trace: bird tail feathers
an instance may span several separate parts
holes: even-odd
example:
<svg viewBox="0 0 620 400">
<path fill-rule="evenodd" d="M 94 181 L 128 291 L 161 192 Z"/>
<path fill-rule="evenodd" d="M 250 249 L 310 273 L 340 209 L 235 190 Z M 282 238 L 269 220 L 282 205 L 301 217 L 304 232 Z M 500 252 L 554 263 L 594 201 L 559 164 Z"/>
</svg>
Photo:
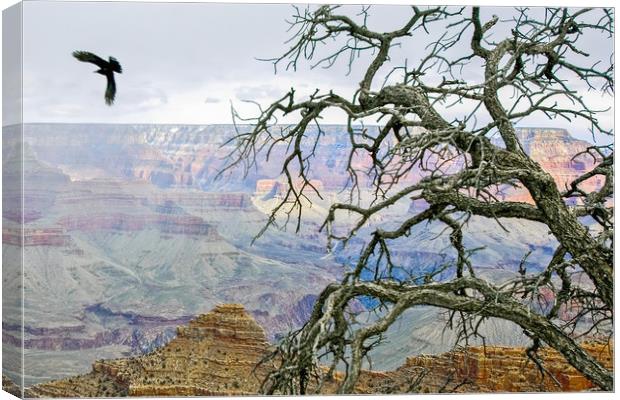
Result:
<svg viewBox="0 0 620 400">
<path fill-rule="evenodd" d="M 104 97 L 107 105 L 110 106 L 114 103 L 115 96 L 116 94 L 116 85 L 114 79 L 112 75 L 108 75 L 108 80 L 106 89 Z"/>
</svg>

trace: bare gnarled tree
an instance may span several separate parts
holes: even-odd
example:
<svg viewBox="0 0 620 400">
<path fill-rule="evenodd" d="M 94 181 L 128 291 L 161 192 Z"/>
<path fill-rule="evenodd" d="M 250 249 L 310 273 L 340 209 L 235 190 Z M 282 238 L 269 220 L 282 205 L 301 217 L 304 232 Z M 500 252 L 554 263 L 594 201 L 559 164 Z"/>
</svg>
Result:
<svg viewBox="0 0 620 400">
<path fill-rule="evenodd" d="M 298 230 L 311 193 L 320 194 L 308 175 L 324 134 L 319 121 L 327 109 L 338 109 L 346 115 L 350 142 L 348 165 L 350 200 L 332 204 L 323 226 L 331 246 L 342 246 L 368 226 L 374 216 L 401 201 L 423 200 L 427 206 L 370 231 L 355 266 L 346 272 L 342 281 L 328 286 L 320 295 L 306 324 L 283 339 L 273 356 L 281 365 L 264 382 L 265 393 L 301 393 L 319 389 L 340 363 L 346 371 L 338 391 L 351 393 L 359 376 L 363 360 L 392 323 L 408 308 L 426 304 L 449 311 L 452 325 L 466 336 L 475 334 L 482 319 L 494 317 L 511 321 L 521 327 L 534 343 L 527 353 L 534 358 L 536 349 L 543 343 L 556 349 L 573 366 L 603 390 L 613 390 L 613 375 L 580 347 L 576 326 L 587 321 L 587 333 L 610 322 L 613 314 L 613 156 L 613 145 L 591 146 L 587 151 L 597 166 L 563 188 L 525 152 L 513 124 L 531 115 L 588 122 L 596 138 L 614 134 L 597 121 L 598 111 L 586 103 L 581 92 L 587 89 L 613 95 L 613 60 L 593 63 L 581 45 L 585 34 L 607 40 L 613 36 L 613 11 L 602 9 L 516 9 L 510 18 L 482 17 L 480 8 L 405 8 L 411 15 L 399 29 L 386 32 L 373 31 L 368 25 L 369 8 L 351 16 L 334 5 L 294 11 L 290 49 L 272 62 L 294 68 L 305 59 L 328 69 L 345 56 L 355 68 L 368 59 L 359 87 L 352 97 L 318 90 L 309 97 L 298 99 L 294 88 L 260 112 L 248 131 L 241 131 L 229 142 L 236 145 L 228 168 L 255 165 L 258 156 L 269 155 L 275 145 L 287 145 L 282 170 L 289 184 L 267 223 L 274 224 L 282 213 L 294 219 Z M 546 225 L 559 244 L 550 262 L 542 272 L 530 272 L 522 264 L 517 278 L 498 283 L 479 277 L 463 239 L 465 225 L 472 215 L 501 224 L 503 218 L 516 218 Z M 405 279 L 392 275 L 391 243 L 407 237 L 413 227 L 430 221 L 444 225 L 456 255 L 450 265 L 451 279 L 440 278 L 437 271 Z M 424 53 L 409 56 L 420 61 L 413 65 L 394 65 L 390 56 L 398 44 L 409 40 L 428 43 Z M 349 305 L 361 297 L 374 299 L 381 314 L 371 324 L 356 324 Z M 500 188 L 519 187 L 528 192 L 532 202 L 505 201 L 498 196 Z M 372 201 L 364 203 L 357 194 L 361 175 L 371 181 Z M 334 228 L 343 214 L 359 217 L 344 234 Z M 605 181 L 599 191 L 587 192 L 582 183 L 597 174 Z M 540 307 L 541 290 L 552 291 L 554 301 L 551 307 Z M 463 117 L 448 117 L 450 108 L 457 103 L 468 109 Z M 353 161 L 361 155 L 369 156 L 373 165 L 363 170 Z M 569 321 L 558 317 L 562 306 L 578 311 Z M 414 183 L 401 184 L 414 168 L 423 176 Z M 297 116 L 297 122 L 288 126 L 276 124 L 281 116 Z M 374 131 L 360 123 L 372 117 L 382 125 Z M 331 368 L 319 365 L 328 358 Z"/>
</svg>

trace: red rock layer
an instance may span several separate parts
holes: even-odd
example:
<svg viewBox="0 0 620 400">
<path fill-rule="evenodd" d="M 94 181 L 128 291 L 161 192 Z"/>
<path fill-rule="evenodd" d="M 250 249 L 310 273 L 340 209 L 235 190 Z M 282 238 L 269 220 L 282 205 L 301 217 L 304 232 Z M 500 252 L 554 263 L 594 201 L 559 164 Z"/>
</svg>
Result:
<svg viewBox="0 0 620 400">
<path fill-rule="evenodd" d="M 582 391 L 594 388 L 593 384 L 570 365 L 566 361 L 558 352 L 549 348 L 543 348 L 538 351 L 538 356 L 547 373 L 543 376 L 534 362 L 527 357 L 525 349 L 495 346 L 474 347 L 433 356 L 418 356 L 409 358 L 404 365 L 392 373 L 395 381 L 401 380 L 405 376 L 427 374 L 421 383 L 423 391 L 431 392 L 446 391 L 469 392 L 491 392 Z M 613 369 L 613 343 L 606 344 L 598 343 L 585 343 L 581 346 L 594 357 L 606 368 Z"/>
<path fill-rule="evenodd" d="M 69 231 L 95 232 L 101 230 L 139 231 L 150 228 L 155 228 L 164 233 L 207 236 L 207 238 L 215 239 L 219 238 L 216 229 L 210 225 L 204 222 L 201 218 L 187 215 L 134 215 L 119 213 L 106 213 L 81 216 L 69 216 L 61 218 L 57 223 Z"/>
<path fill-rule="evenodd" d="M 66 246 L 70 244 L 71 240 L 70 236 L 66 234 L 65 229 L 59 228 L 23 229 L 23 238 L 21 229 L 3 228 L 2 233 L 2 242 L 6 244 L 21 246 Z"/>
</svg>

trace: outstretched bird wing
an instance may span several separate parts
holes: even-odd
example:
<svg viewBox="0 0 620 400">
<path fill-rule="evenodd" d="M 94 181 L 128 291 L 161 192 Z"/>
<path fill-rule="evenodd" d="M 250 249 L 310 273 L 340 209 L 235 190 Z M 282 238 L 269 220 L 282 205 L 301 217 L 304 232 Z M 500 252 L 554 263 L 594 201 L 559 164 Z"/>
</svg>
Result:
<svg viewBox="0 0 620 400">
<path fill-rule="evenodd" d="M 80 61 L 92 63 L 103 69 L 108 68 L 108 62 L 94 54 L 90 52 L 84 51 L 73 51 L 73 56 Z"/>
<path fill-rule="evenodd" d="M 115 82 L 114 75 L 111 71 L 110 73 L 106 74 L 107 81 L 107 85 L 104 97 L 105 97 L 105 101 L 107 105 L 112 105 L 114 101 L 116 92 L 116 86 Z"/>
</svg>

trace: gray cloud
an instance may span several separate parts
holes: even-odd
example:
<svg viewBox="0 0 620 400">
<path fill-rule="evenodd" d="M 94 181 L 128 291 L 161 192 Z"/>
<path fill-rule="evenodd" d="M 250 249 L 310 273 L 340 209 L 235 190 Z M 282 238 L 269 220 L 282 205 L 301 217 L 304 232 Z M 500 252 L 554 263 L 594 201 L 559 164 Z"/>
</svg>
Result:
<svg viewBox="0 0 620 400">
<path fill-rule="evenodd" d="M 282 92 L 280 88 L 276 87 L 275 85 L 265 84 L 250 86 L 244 86 L 237 88 L 236 93 L 236 97 L 241 100 L 266 99 L 274 99 L 282 96 Z"/>
<path fill-rule="evenodd" d="M 126 99 L 124 99 L 123 104 L 132 107 L 137 107 L 138 109 L 147 110 L 164 105 L 168 103 L 168 97 L 162 89 L 150 87 L 132 87 L 134 88 L 129 88 Z"/>
<path fill-rule="evenodd" d="M 310 63 L 301 61 L 296 71 L 286 71 L 280 68 L 275 76 L 271 62 L 257 61 L 279 55 L 290 46 L 285 43 L 291 34 L 285 21 L 292 13 L 291 5 L 282 4 L 162 3 L 132 2 L 64 2 L 30 1 L 24 3 L 24 120 L 28 122 L 155 122 L 220 123 L 230 122 L 228 99 L 252 99 L 263 103 L 281 97 L 292 85 L 299 89 L 298 95 L 319 88 L 324 91 L 334 88 L 348 96 L 354 93 L 372 54 L 368 52 L 358 57 L 348 75 L 348 57 L 344 56 L 328 69 L 310 67 Z M 121 62 L 124 72 L 117 77 L 118 93 L 115 105 L 108 108 L 103 102 L 105 80 L 91 72 L 90 66 L 77 62 L 70 54 L 76 48 L 92 51 L 103 57 L 114 56 Z M 446 29 L 434 29 L 427 33 L 418 29 L 412 38 L 403 39 L 402 46 L 393 48 L 388 65 L 379 72 L 384 75 L 395 65 L 412 64 L 420 60 L 425 47 Z M 399 26 L 408 18 L 409 6 L 373 6 L 367 23 L 372 29 L 383 31 Z M 591 53 L 589 60 L 593 62 L 613 50 L 613 40 L 606 41 L 584 35 L 582 46 Z M 587 135 L 587 127 L 580 123 L 555 120 L 550 122 L 542 116 L 526 122 L 537 125 L 551 123 Z M 506 20 L 512 11 L 507 7 L 487 7 L 482 9 L 483 19 L 495 14 Z M 613 98 L 600 99 L 597 94 L 584 91 L 584 97 L 606 108 L 606 104 L 613 105 Z M 464 77 L 475 82 L 481 79 L 479 66 L 464 72 Z M 325 123 L 343 123 L 342 113 L 326 113 Z M 353 16 L 359 11 L 359 6 L 346 6 L 340 10 Z M 601 120 L 613 124 L 613 112 L 601 114 Z M 326 48 L 322 47 L 316 51 L 319 58 L 325 55 Z M 468 110 L 458 108 L 449 113 L 465 114 Z M 499 38 L 501 28 L 499 23 L 493 30 Z M 343 43 L 327 43 L 328 50 Z M 451 51 L 464 51 L 456 46 Z M 209 104 L 207 113 L 204 104 Z"/>
</svg>

